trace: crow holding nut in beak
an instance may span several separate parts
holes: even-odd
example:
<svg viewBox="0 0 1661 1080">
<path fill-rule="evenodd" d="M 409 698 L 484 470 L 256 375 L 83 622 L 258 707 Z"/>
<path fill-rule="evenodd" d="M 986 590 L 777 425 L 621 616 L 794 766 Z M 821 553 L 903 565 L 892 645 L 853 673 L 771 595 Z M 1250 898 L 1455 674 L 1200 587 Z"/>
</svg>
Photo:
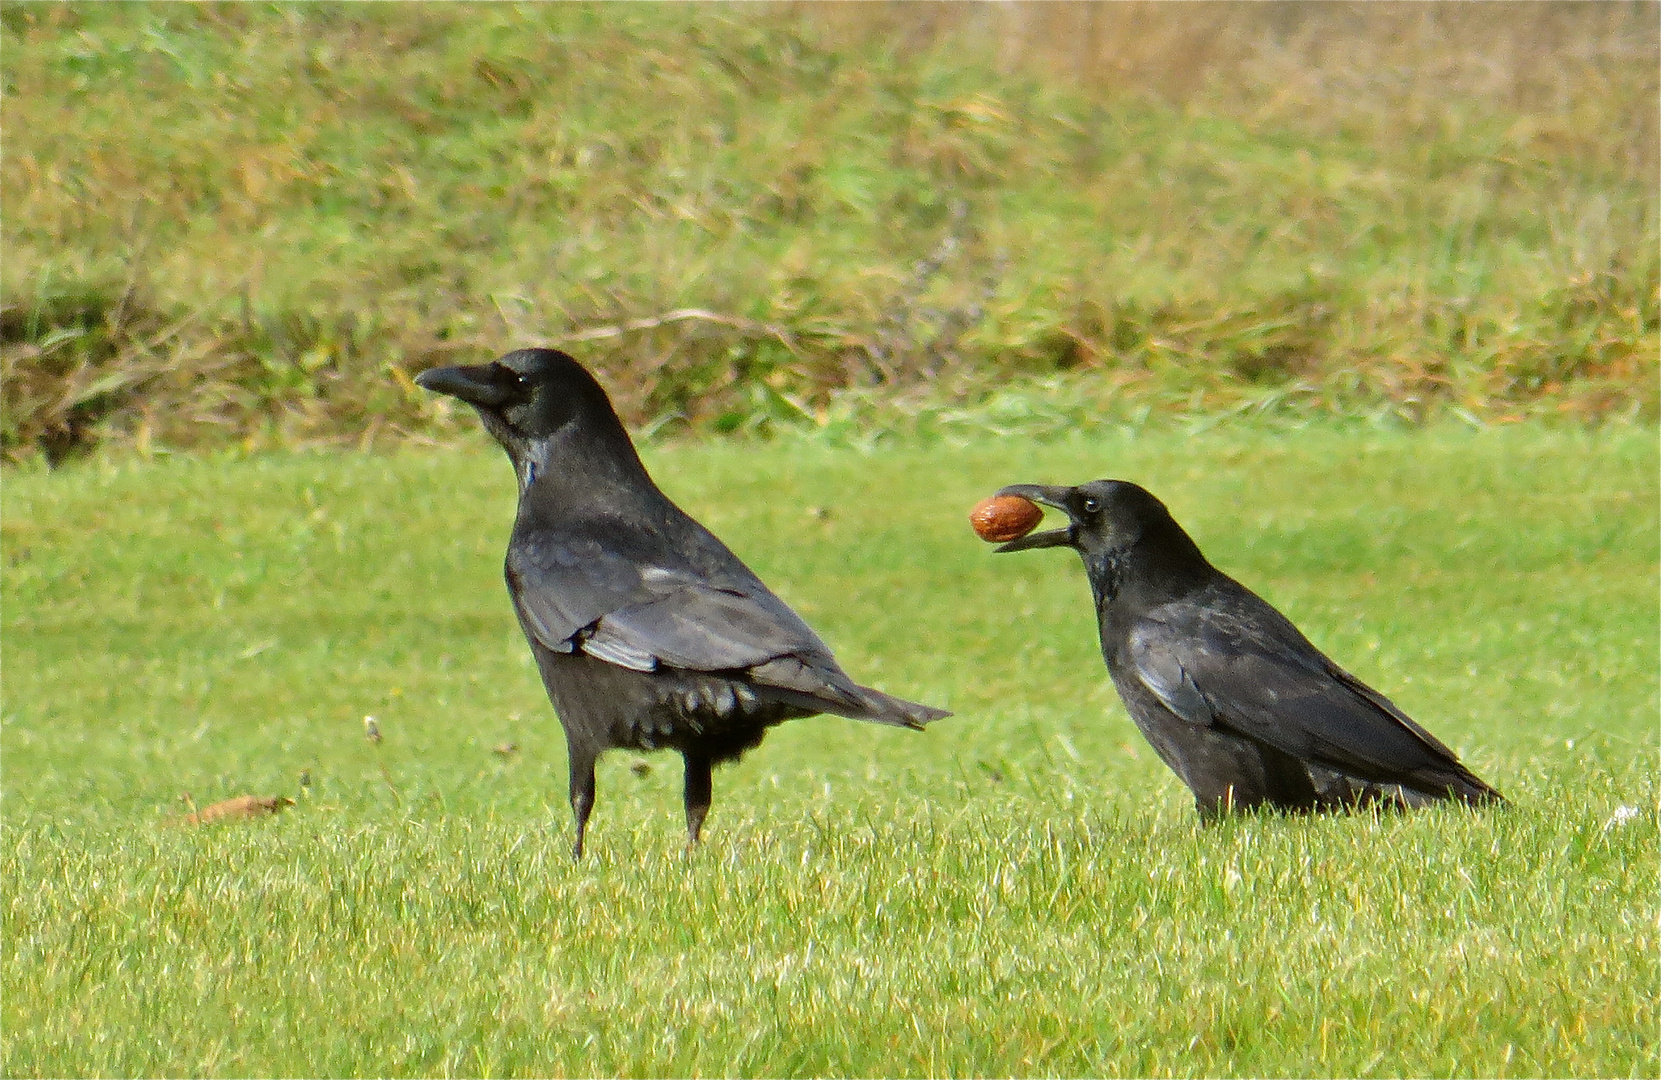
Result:
<svg viewBox="0 0 1661 1080">
<path fill-rule="evenodd" d="M 552 349 L 524 349 L 483 365 L 433 368 L 417 376 L 419 386 L 468 402 L 506 452 L 518 477 L 519 502 L 505 565 L 508 591 L 569 744 L 570 802 L 577 822 L 573 856 L 580 858 L 595 796 L 595 760 L 607 748 L 674 749 L 685 759 L 684 799 L 689 843 L 696 843 L 712 800 L 712 765 L 737 759 L 782 721 L 824 713 L 916 729 L 949 713 L 855 684 L 812 630 L 718 539 L 669 500 L 650 479 L 602 387 L 574 358 Z"/>
<path fill-rule="evenodd" d="M 1096 604 L 1102 651 L 1109 673 L 1132 718 L 1162 759 L 1192 789 L 1201 817 L 1262 806 L 1303 812 L 1373 803 L 1406 807 L 1444 799 L 1473 804 L 1503 801 L 1501 795 L 1460 763 L 1455 754 L 1386 698 L 1328 659 L 1278 610 L 1212 566 L 1160 501 L 1142 487 L 1124 481 L 1102 480 L 1073 487 L 1013 485 L 997 493 L 1060 509 L 1069 519 L 1065 528 L 1025 534 L 996 548 L 999 553 L 1068 546 L 1081 555 Z"/>
</svg>

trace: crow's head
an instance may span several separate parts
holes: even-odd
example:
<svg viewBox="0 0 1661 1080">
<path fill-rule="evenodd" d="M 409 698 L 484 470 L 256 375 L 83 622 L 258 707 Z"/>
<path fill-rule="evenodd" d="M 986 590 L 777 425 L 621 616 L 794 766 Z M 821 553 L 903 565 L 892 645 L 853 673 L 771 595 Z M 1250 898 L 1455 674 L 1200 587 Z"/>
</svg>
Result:
<svg viewBox="0 0 1661 1080">
<path fill-rule="evenodd" d="M 1041 485 L 1012 485 L 999 490 L 999 496 L 1016 496 L 1064 511 L 1070 522 L 1065 528 L 1033 533 L 1003 544 L 994 550 L 999 553 L 1053 547 L 1070 547 L 1080 552 L 1099 604 L 1116 596 L 1129 580 L 1178 589 L 1206 579 L 1213 571 L 1188 534 L 1176 523 L 1163 503 L 1144 488 L 1126 481 L 1104 479 L 1072 487 Z"/>
<path fill-rule="evenodd" d="M 1163 504 L 1143 488 L 1129 482 L 1103 479 L 1072 487 L 1022 484 L 1007 486 L 996 493 L 1000 496 L 1015 496 L 1064 511 L 1070 522 L 1065 528 L 1033 533 L 1006 543 L 996 549 L 999 553 L 1062 546 L 1071 547 L 1084 552 L 1104 552 L 1129 549 L 1138 542 L 1149 525 L 1174 524 Z"/>
<path fill-rule="evenodd" d="M 631 471 L 640 469 L 637 456 L 604 390 L 587 370 L 571 356 L 553 349 L 534 348 L 515 351 L 485 365 L 436 367 L 420 373 L 414 381 L 423 388 L 455 397 L 473 406 L 491 435 L 506 449 L 520 476 L 522 490 L 547 471 L 556 459 L 581 454 L 587 472 L 613 463 Z"/>
<path fill-rule="evenodd" d="M 514 351 L 488 364 L 431 368 L 419 374 L 414 381 L 427 389 L 453 396 L 474 406 L 499 440 L 505 433 L 527 440 L 548 437 L 574 420 L 615 415 L 608 398 L 591 374 L 572 357 L 556 350 L 536 348 Z"/>
</svg>

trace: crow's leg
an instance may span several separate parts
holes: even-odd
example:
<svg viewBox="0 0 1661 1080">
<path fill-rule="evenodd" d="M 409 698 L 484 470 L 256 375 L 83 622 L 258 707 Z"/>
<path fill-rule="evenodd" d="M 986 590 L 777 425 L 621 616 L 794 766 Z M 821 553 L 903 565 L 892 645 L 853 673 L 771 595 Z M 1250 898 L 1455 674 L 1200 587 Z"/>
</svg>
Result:
<svg viewBox="0 0 1661 1080">
<path fill-rule="evenodd" d="M 1278 758 L 1285 755 L 1230 733 L 1188 725 L 1167 733 L 1174 752 L 1174 768 L 1194 795 L 1197 810 L 1202 820 L 1208 821 L 1276 802 L 1271 786 L 1270 763 L 1265 757 L 1265 750 Z M 1286 758 L 1287 767 L 1297 767 L 1296 760 Z"/>
<path fill-rule="evenodd" d="M 571 855 L 575 861 L 583 856 L 585 832 L 595 799 L 595 753 L 590 749 L 568 742 L 569 758 L 569 798 L 576 824 L 576 836 Z"/>
<path fill-rule="evenodd" d="M 1267 801 L 1280 810 L 1291 813 L 1308 813 L 1317 809 L 1322 801 L 1304 762 L 1271 746 L 1258 744 L 1266 785 Z"/>
<path fill-rule="evenodd" d="M 689 846 L 695 846 L 699 841 L 702 827 L 712 801 L 712 788 L 711 763 L 708 757 L 694 751 L 683 751 L 685 766 L 685 781 L 684 796 Z"/>
<path fill-rule="evenodd" d="M 1236 785 L 1226 782 L 1219 790 L 1196 790 L 1195 796 L 1196 806 L 1202 824 L 1211 825 L 1238 810 Z"/>
</svg>

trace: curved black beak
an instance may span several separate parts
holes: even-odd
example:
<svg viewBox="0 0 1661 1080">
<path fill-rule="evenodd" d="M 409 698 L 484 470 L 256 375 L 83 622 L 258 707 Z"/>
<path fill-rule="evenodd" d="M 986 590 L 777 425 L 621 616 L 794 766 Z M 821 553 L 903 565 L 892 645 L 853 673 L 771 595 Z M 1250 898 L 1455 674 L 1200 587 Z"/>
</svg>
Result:
<svg viewBox="0 0 1661 1080">
<path fill-rule="evenodd" d="M 994 549 L 994 554 L 1054 547 L 1074 546 L 1075 528 L 1071 520 L 1065 528 L 1032 533 L 1003 544 Z M 997 492 L 998 496 L 1017 496 L 1036 503 L 1066 511 L 1066 500 L 1073 490 L 1069 487 L 1042 485 L 1018 484 L 1004 487 Z"/>
<path fill-rule="evenodd" d="M 497 409 L 529 400 L 530 392 L 519 375 L 500 364 L 492 362 L 484 365 L 435 367 L 422 372 L 414 380 L 420 387 L 451 396 L 480 408 Z"/>
</svg>

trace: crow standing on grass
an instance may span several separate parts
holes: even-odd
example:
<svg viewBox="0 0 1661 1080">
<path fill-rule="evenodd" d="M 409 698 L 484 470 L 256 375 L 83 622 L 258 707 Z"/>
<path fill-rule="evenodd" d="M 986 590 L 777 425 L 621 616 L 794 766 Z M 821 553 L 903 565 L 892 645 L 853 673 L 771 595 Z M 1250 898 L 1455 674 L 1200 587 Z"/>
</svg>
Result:
<svg viewBox="0 0 1661 1080">
<path fill-rule="evenodd" d="M 505 566 L 508 590 L 569 744 L 570 800 L 577 824 L 573 855 L 580 858 L 595 793 L 594 760 L 607 748 L 675 749 L 684 757 L 688 842 L 696 843 L 711 802 L 711 766 L 735 759 L 761 742 L 768 728 L 787 720 L 823 713 L 917 729 L 950 713 L 857 685 L 839 666 L 827 646 L 718 539 L 672 503 L 651 481 L 603 389 L 575 359 L 554 350 L 526 348 L 484 365 L 433 368 L 417 376 L 418 385 L 468 402 L 506 451 L 518 476 L 519 501 Z"/>
<path fill-rule="evenodd" d="M 1013 485 L 998 492 L 1061 509 L 1070 518 L 1067 528 L 1031 534 L 1001 545 L 999 553 L 1066 545 L 1080 552 L 1094 596 L 1104 660 L 1132 718 L 1162 759 L 1193 791 L 1201 817 L 1266 805 L 1289 811 L 1335 809 L 1367 802 L 1410 807 L 1445 798 L 1469 803 L 1502 802 L 1500 794 L 1466 769 L 1450 750 L 1384 697 L 1322 655 L 1279 611 L 1211 565 L 1161 502 L 1143 488 L 1125 481 L 1103 480 L 1072 487 Z"/>
</svg>

